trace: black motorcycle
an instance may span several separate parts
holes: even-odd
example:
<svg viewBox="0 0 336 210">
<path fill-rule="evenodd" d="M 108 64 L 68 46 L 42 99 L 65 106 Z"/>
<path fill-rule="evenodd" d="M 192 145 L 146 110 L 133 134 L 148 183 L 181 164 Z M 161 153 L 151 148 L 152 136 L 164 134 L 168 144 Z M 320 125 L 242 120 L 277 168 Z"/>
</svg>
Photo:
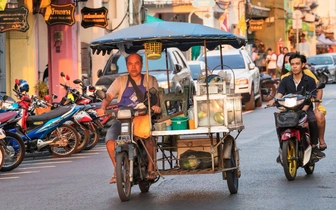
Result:
<svg viewBox="0 0 336 210">
<path fill-rule="evenodd" d="M 312 64 L 307 64 L 308 69 L 311 70 L 319 81 L 321 83 L 327 84 L 328 82 L 328 78 L 330 77 L 330 73 L 328 67 L 329 66 L 324 66 L 316 68 L 314 65 L 316 64 L 310 63 Z"/>
<path fill-rule="evenodd" d="M 274 98 L 276 94 L 277 88 L 279 84 L 280 80 L 278 79 L 273 79 L 270 75 L 265 73 L 261 73 L 260 76 L 260 82 L 261 88 L 267 89 L 267 91 L 265 91 L 269 94 L 263 94 L 263 92 L 261 93 L 262 95 L 262 101 L 267 102 Z"/>
</svg>

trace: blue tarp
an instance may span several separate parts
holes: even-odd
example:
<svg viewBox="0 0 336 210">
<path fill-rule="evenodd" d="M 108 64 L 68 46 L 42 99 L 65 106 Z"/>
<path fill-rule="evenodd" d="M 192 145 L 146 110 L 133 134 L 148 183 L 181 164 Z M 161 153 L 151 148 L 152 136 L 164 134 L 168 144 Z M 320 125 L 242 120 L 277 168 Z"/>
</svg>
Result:
<svg viewBox="0 0 336 210">
<path fill-rule="evenodd" d="M 221 44 L 228 44 L 236 48 L 239 48 L 246 45 L 247 41 L 245 37 L 241 37 L 222 30 L 198 24 L 179 22 L 170 22 L 156 22 L 137 25 L 122 29 L 111 33 L 96 39 L 91 42 L 91 48 L 93 49 L 93 53 L 98 53 L 103 52 L 103 54 L 108 53 L 113 49 L 119 49 L 122 45 L 127 53 L 135 52 L 143 48 L 143 43 L 150 41 L 157 41 L 162 42 L 162 48 L 176 47 L 183 51 L 187 50 L 193 46 L 203 46 L 205 41 L 208 49 L 213 49 Z"/>
</svg>

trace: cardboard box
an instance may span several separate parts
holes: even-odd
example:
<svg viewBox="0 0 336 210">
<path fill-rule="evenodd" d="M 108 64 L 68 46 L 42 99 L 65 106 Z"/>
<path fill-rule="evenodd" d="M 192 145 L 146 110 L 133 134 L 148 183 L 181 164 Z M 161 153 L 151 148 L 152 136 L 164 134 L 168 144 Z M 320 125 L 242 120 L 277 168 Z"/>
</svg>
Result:
<svg viewBox="0 0 336 210">
<path fill-rule="evenodd" d="M 177 146 L 178 158 L 180 158 L 180 155 L 184 153 L 186 151 L 190 149 L 190 150 L 199 151 L 209 152 L 210 154 L 210 142 L 211 142 L 209 138 L 194 138 L 192 139 L 181 139 L 177 140 Z M 214 150 L 216 150 L 214 154 L 215 157 L 217 156 L 217 149 Z M 218 158 L 215 158 L 216 161 Z M 215 138 L 213 141 L 215 142 Z"/>
</svg>

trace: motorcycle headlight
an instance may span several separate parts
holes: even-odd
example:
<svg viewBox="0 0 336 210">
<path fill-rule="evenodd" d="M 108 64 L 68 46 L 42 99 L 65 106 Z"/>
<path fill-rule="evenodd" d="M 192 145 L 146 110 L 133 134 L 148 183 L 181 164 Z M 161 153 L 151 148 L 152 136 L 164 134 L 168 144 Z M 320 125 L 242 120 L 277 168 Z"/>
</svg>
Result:
<svg viewBox="0 0 336 210">
<path fill-rule="evenodd" d="M 279 103 L 280 105 L 285 107 L 292 108 L 303 103 L 304 101 L 304 99 L 298 99 L 295 97 L 291 98 L 287 98 L 283 101 L 279 101 Z"/>
</svg>

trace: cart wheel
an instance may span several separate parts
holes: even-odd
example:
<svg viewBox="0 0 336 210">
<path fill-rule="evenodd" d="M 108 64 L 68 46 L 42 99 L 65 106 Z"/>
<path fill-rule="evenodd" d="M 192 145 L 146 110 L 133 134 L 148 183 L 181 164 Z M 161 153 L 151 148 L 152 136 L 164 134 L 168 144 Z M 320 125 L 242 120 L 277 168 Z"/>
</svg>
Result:
<svg viewBox="0 0 336 210">
<path fill-rule="evenodd" d="M 140 191 L 143 193 L 147 193 L 149 191 L 150 185 L 149 181 L 141 181 L 139 184 Z"/>
<path fill-rule="evenodd" d="M 232 194 L 236 194 L 238 191 L 238 183 L 237 170 L 235 169 L 236 170 L 227 171 L 222 173 L 226 173 L 227 184 L 230 192 Z M 225 168 L 229 168 L 237 166 L 236 165 L 235 154 L 235 144 L 232 142 L 231 157 L 230 159 L 226 159 L 224 160 Z M 233 141 L 233 139 L 230 140 Z"/>
<path fill-rule="evenodd" d="M 130 166 L 130 165 L 127 153 L 125 152 L 121 152 L 117 154 L 116 161 L 116 174 L 117 188 L 119 196 L 121 200 L 122 201 L 126 201 L 130 200 L 131 190 L 131 183 L 129 178 Z"/>
</svg>

